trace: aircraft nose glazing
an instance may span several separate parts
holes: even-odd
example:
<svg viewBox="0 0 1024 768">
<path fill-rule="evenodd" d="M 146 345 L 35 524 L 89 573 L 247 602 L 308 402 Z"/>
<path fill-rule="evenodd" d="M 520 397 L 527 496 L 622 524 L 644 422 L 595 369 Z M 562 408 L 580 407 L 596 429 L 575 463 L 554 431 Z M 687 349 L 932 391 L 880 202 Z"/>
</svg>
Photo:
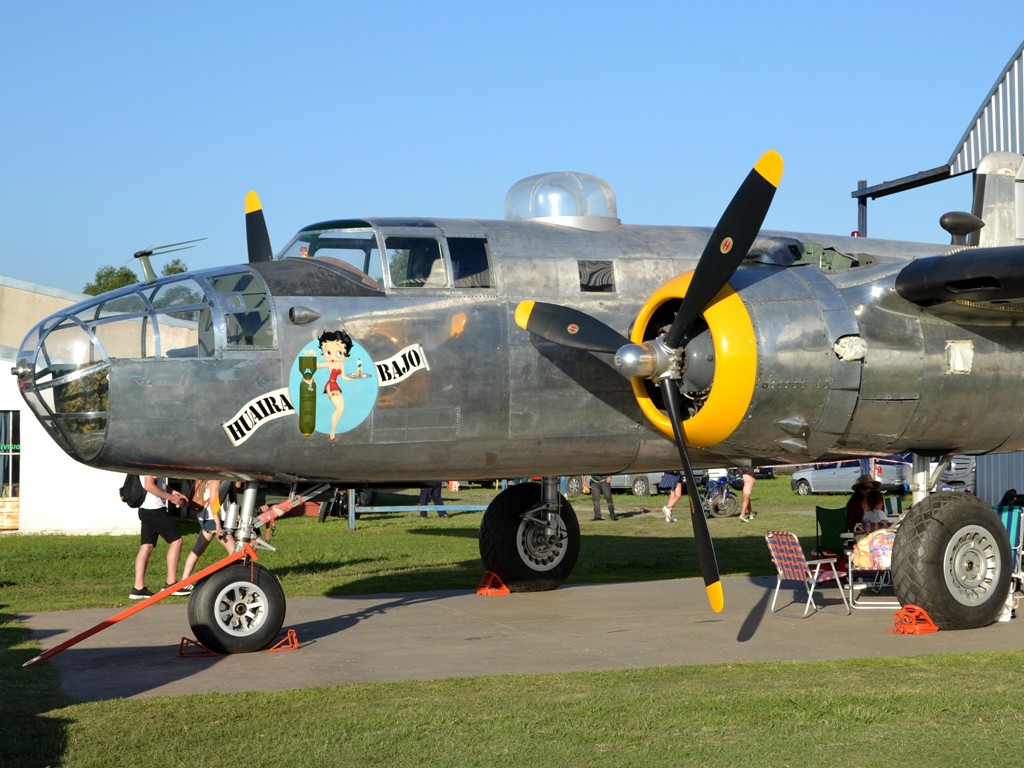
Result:
<svg viewBox="0 0 1024 768">
<path fill-rule="evenodd" d="M 30 332 L 18 353 L 17 364 L 12 371 L 17 377 L 23 397 L 52 437 L 70 454 L 81 461 L 87 461 L 98 454 L 106 437 L 109 388 L 108 384 L 109 364 L 95 335 L 73 314 L 61 314 L 49 318 Z"/>
</svg>

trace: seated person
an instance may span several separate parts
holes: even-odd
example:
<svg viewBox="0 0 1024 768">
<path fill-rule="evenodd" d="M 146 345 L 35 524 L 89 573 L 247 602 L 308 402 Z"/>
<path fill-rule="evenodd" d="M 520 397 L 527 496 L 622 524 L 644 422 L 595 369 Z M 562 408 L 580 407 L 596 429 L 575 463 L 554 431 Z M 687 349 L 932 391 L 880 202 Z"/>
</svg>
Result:
<svg viewBox="0 0 1024 768">
<path fill-rule="evenodd" d="M 879 490 L 881 485 L 871 474 L 864 474 L 859 477 L 857 481 L 852 487 L 853 492 L 847 503 L 846 508 L 847 524 L 846 531 L 854 531 L 857 525 L 862 522 L 864 513 L 868 508 L 866 496 L 871 489 Z"/>
<path fill-rule="evenodd" d="M 867 508 L 863 513 L 862 522 L 866 524 L 871 523 L 875 524 L 888 522 L 888 517 L 885 507 L 883 495 L 879 489 L 872 488 L 866 495 Z"/>
</svg>

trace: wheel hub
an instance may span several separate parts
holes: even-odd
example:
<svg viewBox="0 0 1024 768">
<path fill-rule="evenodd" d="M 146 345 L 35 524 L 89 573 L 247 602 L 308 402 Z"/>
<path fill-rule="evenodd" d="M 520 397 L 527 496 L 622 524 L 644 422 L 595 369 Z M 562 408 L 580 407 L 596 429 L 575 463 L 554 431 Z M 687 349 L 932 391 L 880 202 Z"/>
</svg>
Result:
<svg viewBox="0 0 1024 768">
<path fill-rule="evenodd" d="M 559 515 L 553 515 L 554 522 L 544 524 L 525 516 L 520 525 L 517 537 L 517 548 L 523 560 L 530 563 L 532 568 L 539 571 L 547 571 L 556 567 L 564 559 L 566 551 L 567 531 L 564 523 Z M 554 533 L 550 532 L 549 525 L 555 525 Z"/>
<path fill-rule="evenodd" d="M 987 530 L 979 526 L 974 525 L 958 530 L 947 545 L 944 560 L 945 566 L 944 571 L 945 581 L 951 595 L 962 605 L 975 605 L 981 603 L 990 595 L 1001 566 L 998 546 Z"/>
<path fill-rule="evenodd" d="M 217 597 L 216 603 L 217 607 L 216 615 L 223 631 L 236 636 L 248 635 L 258 630 L 266 620 L 268 613 L 268 608 L 265 596 L 253 584 L 236 582 L 225 587 Z"/>
</svg>

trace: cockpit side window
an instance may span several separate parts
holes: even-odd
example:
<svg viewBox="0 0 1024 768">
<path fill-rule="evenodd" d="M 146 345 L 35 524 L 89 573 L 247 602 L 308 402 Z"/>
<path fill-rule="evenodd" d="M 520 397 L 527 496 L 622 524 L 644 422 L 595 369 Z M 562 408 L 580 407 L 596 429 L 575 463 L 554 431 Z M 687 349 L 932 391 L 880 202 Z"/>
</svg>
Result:
<svg viewBox="0 0 1024 768">
<path fill-rule="evenodd" d="M 487 242 L 484 238 L 462 237 L 448 237 L 447 240 L 452 266 L 455 288 L 487 288 L 492 286 Z"/>
<path fill-rule="evenodd" d="M 578 266 L 580 290 L 584 292 L 615 292 L 615 287 L 613 265 L 611 261 L 597 260 L 578 260 Z"/>
<path fill-rule="evenodd" d="M 211 280 L 218 295 L 218 302 L 225 316 L 226 328 L 226 340 L 228 347 L 270 347 L 274 345 L 274 332 L 268 291 L 262 277 L 255 271 L 247 271 L 214 277 Z"/>
<path fill-rule="evenodd" d="M 392 286 L 400 288 L 440 288 L 447 285 L 447 274 L 439 242 L 434 238 L 392 235 L 385 238 L 387 259 Z"/>
</svg>

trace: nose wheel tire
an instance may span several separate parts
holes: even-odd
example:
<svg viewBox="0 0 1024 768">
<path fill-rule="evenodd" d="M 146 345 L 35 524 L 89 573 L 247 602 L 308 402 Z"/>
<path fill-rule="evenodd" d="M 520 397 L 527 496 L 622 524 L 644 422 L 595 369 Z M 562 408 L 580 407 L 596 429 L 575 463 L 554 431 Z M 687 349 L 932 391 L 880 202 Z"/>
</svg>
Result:
<svg viewBox="0 0 1024 768">
<path fill-rule="evenodd" d="M 525 483 L 511 486 L 497 496 L 487 508 L 481 524 L 479 546 L 484 569 L 497 574 L 511 591 L 521 592 L 553 590 L 568 578 L 575 566 L 579 554 L 580 536 L 578 520 L 567 499 L 559 496 L 559 512 L 548 522 L 547 513 L 534 511 L 541 502 L 542 490 L 538 483 Z"/>
<path fill-rule="evenodd" d="M 286 601 L 279 580 L 268 570 L 257 564 L 236 563 L 223 568 L 197 584 L 188 602 L 188 621 L 197 641 L 210 650 L 223 654 L 241 653 L 257 651 L 267 647 L 281 630 L 286 612 Z"/>
<path fill-rule="evenodd" d="M 905 517 L 895 537 L 892 556 L 892 577 L 897 596 L 903 605 L 912 604 L 923 608 L 940 629 L 965 629 L 986 626 L 997 618 L 1009 594 L 1012 563 L 1007 533 L 998 517 L 984 502 L 969 494 L 940 491 L 913 506 Z"/>
</svg>

